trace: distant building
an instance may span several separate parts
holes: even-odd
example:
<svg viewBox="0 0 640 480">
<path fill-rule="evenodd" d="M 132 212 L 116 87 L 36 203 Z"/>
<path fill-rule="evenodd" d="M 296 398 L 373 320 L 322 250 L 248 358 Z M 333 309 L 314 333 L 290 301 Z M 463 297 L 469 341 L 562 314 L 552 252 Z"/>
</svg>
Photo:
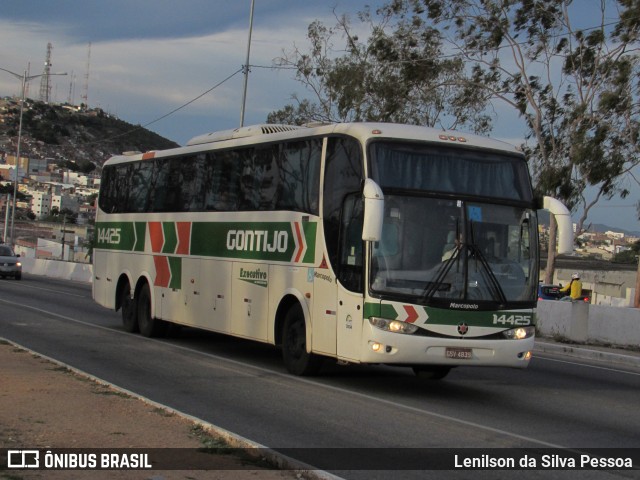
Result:
<svg viewBox="0 0 640 480">
<path fill-rule="evenodd" d="M 606 231 L 605 234 L 607 237 L 615 239 L 623 239 L 625 235 L 626 234 L 618 232 L 610 231 Z"/>
<path fill-rule="evenodd" d="M 51 211 L 51 199 L 52 195 L 47 192 L 32 192 L 31 208 L 32 212 L 40 219 L 49 216 Z"/>
<path fill-rule="evenodd" d="M 75 195 L 62 194 L 58 195 L 52 195 L 51 202 L 51 208 L 57 207 L 59 212 L 65 209 L 70 210 L 75 213 L 78 213 L 79 209 L 79 203 Z"/>
<path fill-rule="evenodd" d="M 6 155 L 5 161 L 5 165 L 15 167 L 16 163 L 18 163 L 18 172 L 19 178 L 24 178 L 22 177 L 28 176 L 29 166 L 29 158 L 20 156 L 20 161 L 16 162 L 16 155 Z"/>
<path fill-rule="evenodd" d="M 29 176 L 43 172 L 47 172 L 48 163 L 48 159 L 41 159 L 39 158 L 35 159 L 31 158 L 33 159 L 29 159 L 28 166 L 28 172 Z"/>
</svg>

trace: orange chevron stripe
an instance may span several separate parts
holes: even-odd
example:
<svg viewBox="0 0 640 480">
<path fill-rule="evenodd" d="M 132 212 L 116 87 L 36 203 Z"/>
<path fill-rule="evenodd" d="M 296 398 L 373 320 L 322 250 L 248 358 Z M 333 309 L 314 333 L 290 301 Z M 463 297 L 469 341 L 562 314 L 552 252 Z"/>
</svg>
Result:
<svg viewBox="0 0 640 480">
<path fill-rule="evenodd" d="M 190 252 L 191 223 L 192 222 L 177 222 L 176 226 L 178 238 L 178 245 L 176 249 L 175 253 L 181 255 L 188 255 Z"/>
<path fill-rule="evenodd" d="M 295 255 L 295 263 L 299 262 L 304 250 L 304 240 L 300 231 L 300 226 L 298 222 L 294 222 L 295 227 L 295 231 L 296 237 L 298 241 L 298 250 L 296 254 Z"/>
<path fill-rule="evenodd" d="M 166 256 L 155 256 L 153 257 L 156 273 L 156 277 L 154 281 L 154 286 L 168 287 L 171 278 L 171 274 L 168 259 Z"/>
<path fill-rule="evenodd" d="M 162 226 L 162 222 L 148 222 L 149 232 L 152 250 L 153 253 L 158 253 L 162 252 L 162 248 L 164 243 L 164 235 Z"/>
</svg>

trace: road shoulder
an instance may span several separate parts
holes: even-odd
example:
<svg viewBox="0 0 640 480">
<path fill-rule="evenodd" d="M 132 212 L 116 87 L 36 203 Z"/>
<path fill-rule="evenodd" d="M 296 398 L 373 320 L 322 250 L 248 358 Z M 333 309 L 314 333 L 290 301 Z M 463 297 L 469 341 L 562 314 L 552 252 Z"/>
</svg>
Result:
<svg viewBox="0 0 640 480">
<path fill-rule="evenodd" d="M 0 341 L 0 375 L 2 386 L 0 393 L 0 438 L 4 439 L 2 447 L 10 449 L 39 448 L 180 448 L 193 449 L 224 445 L 224 440 L 193 421 L 80 374 L 31 352 L 5 341 Z M 9 474 L 0 470 L 0 478 L 19 478 L 23 479 L 42 478 L 52 479 L 97 478 L 149 478 L 151 473 L 164 480 L 189 478 L 194 479 L 252 478 L 269 479 L 300 478 L 300 472 L 273 469 L 268 465 L 249 463 L 239 456 L 217 453 L 214 471 L 76 471 L 14 470 Z"/>
</svg>

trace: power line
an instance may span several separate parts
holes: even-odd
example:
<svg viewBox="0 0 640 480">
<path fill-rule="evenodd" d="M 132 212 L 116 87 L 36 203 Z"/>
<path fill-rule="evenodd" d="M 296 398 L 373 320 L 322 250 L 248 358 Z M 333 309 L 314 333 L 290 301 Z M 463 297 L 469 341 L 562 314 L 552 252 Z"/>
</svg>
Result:
<svg viewBox="0 0 640 480">
<path fill-rule="evenodd" d="M 243 71 L 243 67 L 236 71 L 215 85 L 182 105 L 159 117 L 135 128 L 123 133 L 104 139 L 84 144 L 85 145 L 97 144 L 113 140 L 130 134 L 136 131 L 143 129 L 168 117 L 182 109 L 193 103 L 217 88 L 232 78 L 239 73 Z"/>
<path fill-rule="evenodd" d="M 193 103 L 204 96 L 220 86 L 232 78 L 239 73 L 243 71 L 242 67 L 235 72 L 227 77 L 223 80 L 206 91 L 191 100 L 160 117 L 147 123 L 142 126 L 144 128 L 165 118 Z"/>
</svg>

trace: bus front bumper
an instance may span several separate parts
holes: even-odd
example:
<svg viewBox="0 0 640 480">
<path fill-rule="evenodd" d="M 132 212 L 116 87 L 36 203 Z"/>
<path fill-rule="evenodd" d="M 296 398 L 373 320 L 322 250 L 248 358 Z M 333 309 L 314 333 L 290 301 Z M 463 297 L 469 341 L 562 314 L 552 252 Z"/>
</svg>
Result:
<svg viewBox="0 0 640 480">
<path fill-rule="evenodd" d="M 363 341 L 361 347 L 361 363 L 375 363 L 409 365 L 487 366 L 497 366 L 523 368 L 528 366 L 534 346 L 534 336 L 521 340 L 495 339 L 451 338 L 433 337 L 392 333 L 375 328 L 365 321 L 363 328 Z"/>
</svg>

